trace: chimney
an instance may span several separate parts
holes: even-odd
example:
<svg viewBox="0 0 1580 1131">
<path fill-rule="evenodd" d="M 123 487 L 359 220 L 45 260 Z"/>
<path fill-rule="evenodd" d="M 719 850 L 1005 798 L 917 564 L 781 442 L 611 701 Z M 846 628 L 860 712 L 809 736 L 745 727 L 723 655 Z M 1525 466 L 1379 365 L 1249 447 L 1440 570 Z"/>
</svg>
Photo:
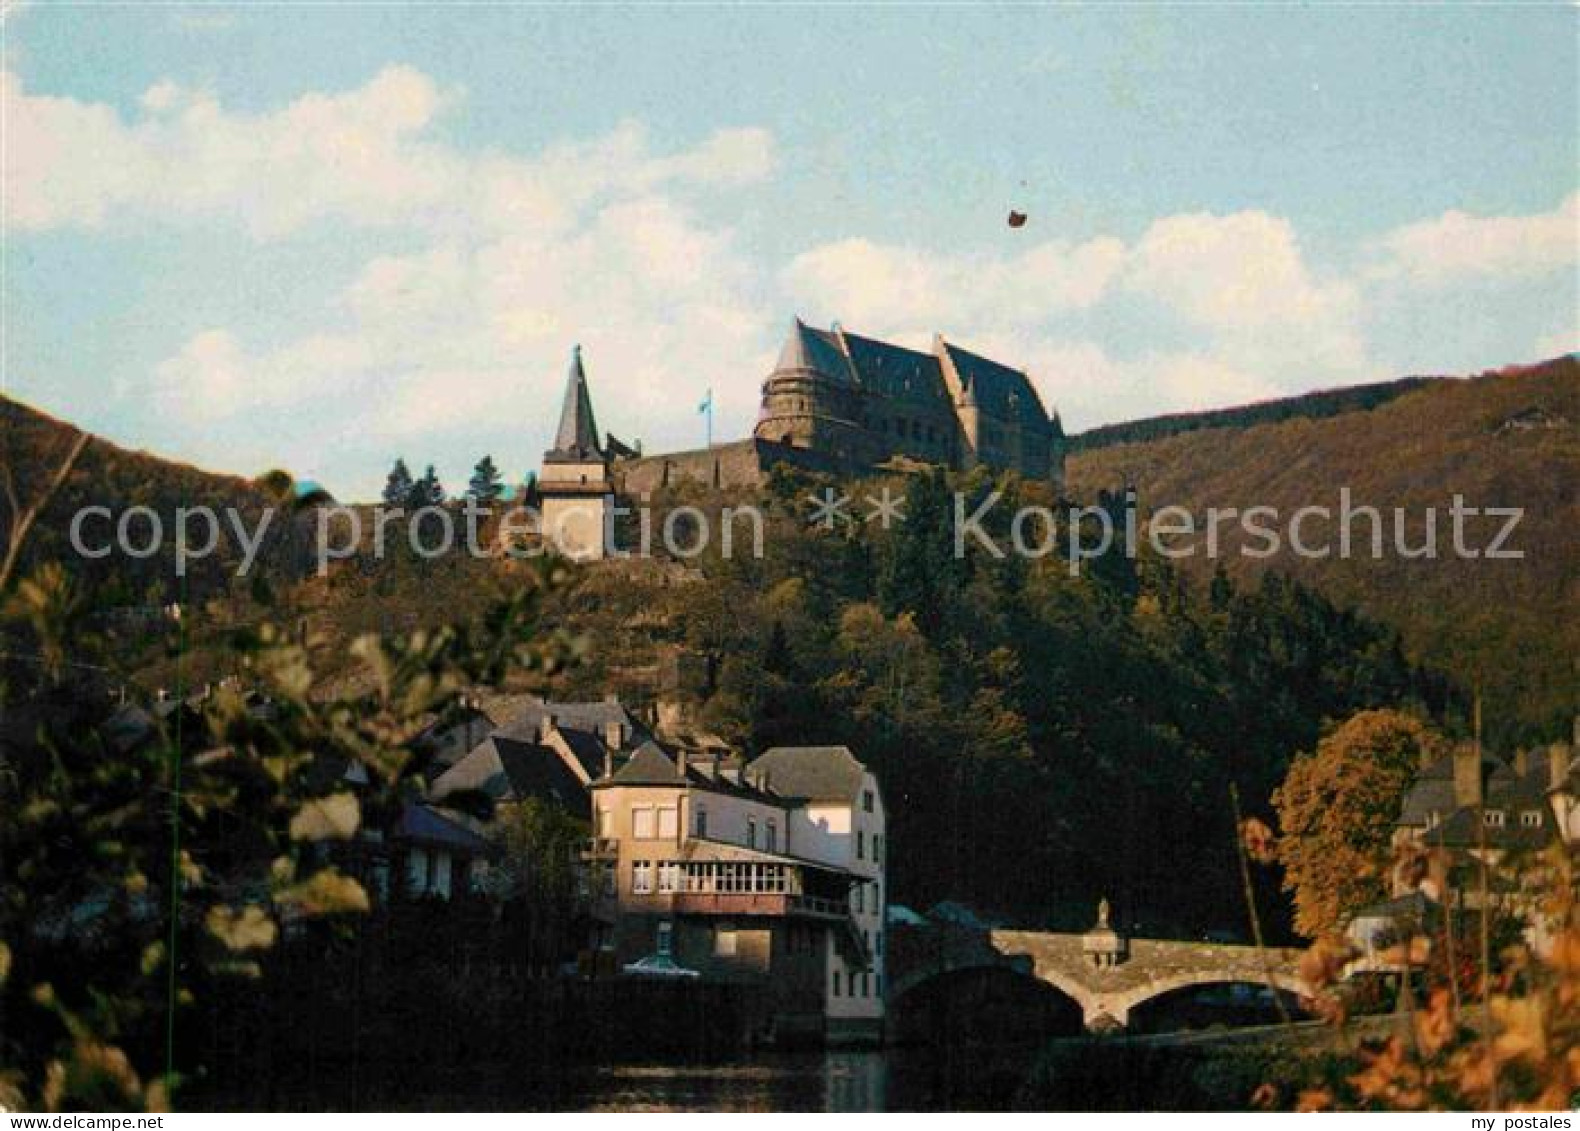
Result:
<svg viewBox="0 0 1580 1131">
<path fill-rule="evenodd" d="M 1529 771 L 1530 766 L 1529 752 L 1525 747 L 1517 748 L 1514 758 L 1514 770 L 1517 777 L 1523 779 Z"/>
<path fill-rule="evenodd" d="M 603 752 L 603 778 L 607 779 L 613 776 L 613 753 L 611 749 L 606 746 Z"/>
<path fill-rule="evenodd" d="M 1564 743 L 1553 743 L 1549 749 L 1549 790 L 1556 792 L 1566 790 L 1572 749 Z"/>
<path fill-rule="evenodd" d="M 604 741 L 610 748 L 619 748 L 624 745 L 625 729 L 623 722 L 616 720 L 611 720 L 604 725 Z"/>
<path fill-rule="evenodd" d="M 688 751 L 683 745 L 677 749 L 676 762 L 679 775 L 683 778 L 687 777 L 688 763 Z"/>
<path fill-rule="evenodd" d="M 1473 742 L 1464 742 L 1456 747 L 1453 756 L 1453 774 L 1455 803 L 1461 807 L 1479 806 L 1482 802 L 1482 772 L 1479 746 Z"/>
</svg>

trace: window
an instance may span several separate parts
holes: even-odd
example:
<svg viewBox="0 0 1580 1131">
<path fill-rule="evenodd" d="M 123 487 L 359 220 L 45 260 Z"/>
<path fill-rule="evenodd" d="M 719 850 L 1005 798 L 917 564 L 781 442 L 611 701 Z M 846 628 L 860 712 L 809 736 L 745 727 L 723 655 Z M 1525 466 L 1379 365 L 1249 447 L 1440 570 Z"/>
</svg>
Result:
<svg viewBox="0 0 1580 1131">
<path fill-rule="evenodd" d="M 720 924 L 715 928 L 714 941 L 714 955 L 722 957 L 734 957 L 738 951 L 738 936 L 733 924 Z"/>
<path fill-rule="evenodd" d="M 600 807 L 597 812 L 597 835 L 601 838 L 609 838 L 613 836 L 613 813 L 611 809 Z"/>
<path fill-rule="evenodd" d="M 1504 826 L 1505 820 L 1505 813 L 1501 810 L 1489 809 L 1484 811 L 1483 816 L 1484 823 L 1487 827 L 1500 828 Z"/>
<path fill-rule="evenodd" d="M 1528 810 L 1521 813 L 1521 825 L 1528 828 L 1536 828 L 1541 826 L 1542 822 L 1541 812 L 1538 810 Z"/>
<path fill-rule="evenodd" d="M 656 935 L 656 953 L 663 956 L 668 956 L 672 954 L 673 936 L 673 924 L 667 921 L 658 923 Z"/>
<path fill-rule="evenodd" d="M 631 889 L 634 894 L 650 894 L 653 889 L 653 870 L 651 861 L 632 861 L 632 878 Z"/>
<path fill-rule="evenodd" d="M 873 858 L 874 862 L 882 863 L 882 837 L 878 834 L 874 834 L 873 839 Z"/>
<path fill-rule="evenodd" d="M 657 873 L 658 885 L 658 891 L 663 894 L 670 894 L 678 890 L 679 882 L 679 866 L 677 862 L 659 862 Z"/>
<path fill-rule="evenodd" d="M 752 848 L 756 848 L 756 821 L 754 817 L 747 817 L 747 834 L 746 839 L 747 847 Z"/>
<path fill-rule="evenodd" d="M 707 834 L 707 821 L 708 815 L 705 808 L 698 808 L 695 813 L 695 836 L 699 838 L 706 838 Z"/>
<path fill-rule="evenodd" d="M 865 834 L 863 830 L 857 830 L 856 839 L 856 858 L 861 860 L 864 856 L 865 842 Z"/>
<path fill-rule="evenodd" d="M 656 825 L 655 812 L 652 807 L 632 808 L 632 834 L 635 839 L 654 839 L 656 835 Z"/>
<path fill-rule="evenodd" d="M 425 850 L 415 847 L 407 855 L 407 887 L 410 894 L 419 896 L 426 893 L 428 882 L 428 859 Z"/>
<path fill-rule="evenodd" d="M 852 899 L 853 909 L 857 912 L 863 911 L 863 896 L 864 884 L 857 884 L 852 891 Z"/>
<path fill-rule="evenodd" d="M 659 839 L 674 840 L 678 835 L 678 810 L 674 807 L 664 807 L 657 810 L 658 835 Z"/>
<path fill-rule="evenodd" d="M 863 791 L 863 810 L 868 813 L 872 813 L 874 809 L 875 800 L 873 791 L 869 789 Z"/>
<path fill-rule="evenodd" d="M 861 975 L 861 985 L 860 996 L 865 997 L 870 996 L 869 991 L 869 976 L 867 972 L 863 971 Z"/>
<path fill-rule="evenodd" d="M 837 997 L 841 996 L 841 976 L 840 971 L 836 970 L 833 972 L 832 989 L 833 996 Z"/>
<path fill-rule="evenodd" d="M 610 898 L 617 896 L 617 878 L 615 869 L 611 866 L 604 869 L 603 874 L 603 895 Z"/>
<path fill-rule="evenodd" d="M 766 838 L 765 845 L 768 852 L 777 852 L 778 848 L 777 827 L 776 821 L 770 818 L 767 822 L 765 832 Z"/>
</svg>

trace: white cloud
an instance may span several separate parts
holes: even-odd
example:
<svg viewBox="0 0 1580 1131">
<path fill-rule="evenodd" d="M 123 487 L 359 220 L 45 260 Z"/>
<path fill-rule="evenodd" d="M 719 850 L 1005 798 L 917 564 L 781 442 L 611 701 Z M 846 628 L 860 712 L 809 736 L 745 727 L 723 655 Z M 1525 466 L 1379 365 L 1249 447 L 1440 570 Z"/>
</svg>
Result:
<svg viewBox="0 0 1580 1131">
<path fill-rule="evenodd" d="M 33 227 L 136 222 L 143 215 L 168 223 L 239 217 L 257 238 L 281 238 L 315 217 L 396 226 L 426 237 L 419 249 L 372 257 L 339 290 L 318 324 L 285 341 L 251 340 L 243 324 L 209 327 L 180 345 L 152 374 L 152 402 L 162 419 L 193 434 L 192 446 L 233 459 L 261 457 L 251 437 L 274 433 L 274 450 L 317 473 L 334 447 L 340 421 L 355 418 L 359 442 L 397 447 L 519 417 L 524 458 L 535 458 L 529 436 L 550 428 L 571 343 L 584 343 L 602 425 L 630 439 L 689 443 L 689 409 L 711 383 L 721 420 L 747 424 L 754 416 L 757 380 L 768 365 L 770 312 L 758 305 L 759 281 L 727 230 L 701 223 L 687 193 L 733 189 L 767 175 L 773 140 L 760 129 L 722 130 L 689 149 L 656 153 L 640 126 L 624 124 L 602 138 L 556 144 L 535 155 L 465 154 L 423 139 L 449 95 L 416 71 L 390 67 L 363 88 L 341 95 L 307 95 L 275 113 L 249 117 L 231 114 L 207 96 L 160 83 L 143 96 L 145 118 L 129 128 L 103 107 L 34 98 L 28 112 L 41 135 L 61 138 L 59 149 L 47 151 L 36 136 L 28 151 L 28 213 Z M 64 202 L 55 189 L 82 158 L 81 143 L 90 129 L 134 171 L 117 183 L 89 186 Z M 177 176 L 187 184 L 154 187 Z"/>
<path fill-rule="evenodd" d="M 938 254 L 919 248 L 877 244 L 864 239 L 848 239 L 818 246 L 794 258 L 784 272 L 784 283 L 797 301 L 832 313 L 853 327 L 880 328 L 887 332 L 921 331 L 963 325 L 989 330 L 1040 320 L 1055 312 L 1088 309 L 1101 299 L 1124 261 L 1124 246 L 1116 239 L 1102 238 L 1079 244 L 1051 240 L 1014 255 L 970 254 Z"/>
<path fill-rule="evenodd" d="M 361 227 L 414 226 L 437 230 L 512 230 L 529 223 L 556 229 L 570 222 L 576 210 L 602 197 L 679 186 L 738 186 L 762 179 L 773 168 L 772 138 L 762 129 L 723 129 L 688 151 L 654 155 L 642 128 L 628 123 L 601 140 L 551 145 L 534 160 L 496 153 L 465 153 L 430 139 L 430 127 L 463 96 L 409 66 L 388 66 L 359 88 L 343 92 L 307 94 L 274 111 L 250 115 L 227 110 L 212 96 L 163 79 L 142 94 L 139 116 L 127 122 L 109 106 L 28 93 L 14 72 L 1 75 L 11 134 L 6 170 L 13 223 L 24 229 L 101 226 L 113 218 L 171 221 L 218 218 L 239 220 L 259 239 L 277 239 L 314 220 L 332 219 Z"/>
<path fill-rule="evenodd" d="M 1423 288 L 1442 287 L 1479 279 L 1506 281 L 1530 279 L 1567 268 L 1572 271 L 1580 262 L 1580 193 L 1571 195 L 1550 212 L 1521 216 L 1476 216 L 1456 210 L 1402 227 L 1382 237 L 1374 251 L 1378 259 L 1372 271 L 1379 278 L 1403 277 L 1412 285 Z"/>
<path fill-rule="evenodd" d="M 1116 419 L 1254 400 L 1370 374 L 1360 327 L 1358 287 L 1347 279 L 1320 279 L 1306 262 L 1291 224 L 1267 213 L 1250 211 L 1224 216 L 1190 213 L 1153 222 L 1132 246 L 1110 235 L 1075 244 L 1053 240 L 1014 254 L 957 254 L 850 239 L 824 244 L 795 257 L 783 274 L 784 285 L 800 308 L 838 318 L 850 327 L 922 347 L 935 329 L 1031 373 L 1049 405 L 1057 404 L 1075 427 Z M 1154 326 L 1160 317 L 1177 322 L 1188 345 L 1171 351 L 1148 345 L 1145 330 L 1131 336 L 1142 343 L 1121 354 L 1090 339 L 1091 324 Z"/>
</svg>

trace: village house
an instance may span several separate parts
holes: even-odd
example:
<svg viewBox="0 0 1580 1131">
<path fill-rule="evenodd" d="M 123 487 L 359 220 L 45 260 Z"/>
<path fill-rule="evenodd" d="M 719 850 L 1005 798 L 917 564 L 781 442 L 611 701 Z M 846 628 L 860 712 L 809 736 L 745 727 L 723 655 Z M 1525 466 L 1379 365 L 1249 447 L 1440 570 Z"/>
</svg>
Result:
<svg viewBox="0 0 1580 1131">
<path fill-rule="evenodd" d="M 1547 942 L 1547 929 L 1533 891 L 1540 853 L 1554 846 L 1572 847 L 1580 838 L 1580 787 L 1572 744 L 1558 743 L 1537 750 L 1520 750 L 1508 761 L 1492 756 L 1474 742 L 1465 742 L 1450 753 L 1425 764 L 1405 798 L 1392 835 L 1396 851 L 1407 856 L 1410 848 L 1424 850 L 1426 865 L 1395 870 L 1391 901 L 1358 910 L 1351 915 L 1351 935 L 1373 952 L 1379 939 L 1405 937 L 1410 923 L 1433 920 L 1441 906 L 1454 916 L 1487 908 L 1516 915 L 1526 922 L 1528 940 L 1541 951 Z M 1577 718 L 1575 740 L 1580 744 L 1580 722 Z"/>
<path fill-rule="evenodd" d="M 599 944 L 623 970 L 753 983 L 763 988 L 759 1034 L 776 1041 L 877 1042 L 882 1034 L 885 816 L 878 782 L 845 746 L 774 748 L 748 764 L 735 755 L 648 743 L 637 749 L 625 764 L 591 784 L 594 833 L 589 856 L 606 878 Z"/>
</svg>

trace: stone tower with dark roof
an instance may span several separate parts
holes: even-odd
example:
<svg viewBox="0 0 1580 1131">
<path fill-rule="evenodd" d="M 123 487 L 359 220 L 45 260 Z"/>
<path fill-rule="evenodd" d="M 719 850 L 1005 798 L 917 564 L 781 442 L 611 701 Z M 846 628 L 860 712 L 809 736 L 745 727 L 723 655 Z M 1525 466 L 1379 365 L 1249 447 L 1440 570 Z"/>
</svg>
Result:
<svg viewBox="0 0 1580 1131">
<path fill-rule="evenodd" d="M 545 452 L 539 486 L 542 501 L 541 527 L 545 541 L 573 560 L 595 560 L 606 556 L 613 510 L 613 488 L 608 455 L 600 444 L 579 345 L 573 351 L 554 447 Z"/>
</svg>

